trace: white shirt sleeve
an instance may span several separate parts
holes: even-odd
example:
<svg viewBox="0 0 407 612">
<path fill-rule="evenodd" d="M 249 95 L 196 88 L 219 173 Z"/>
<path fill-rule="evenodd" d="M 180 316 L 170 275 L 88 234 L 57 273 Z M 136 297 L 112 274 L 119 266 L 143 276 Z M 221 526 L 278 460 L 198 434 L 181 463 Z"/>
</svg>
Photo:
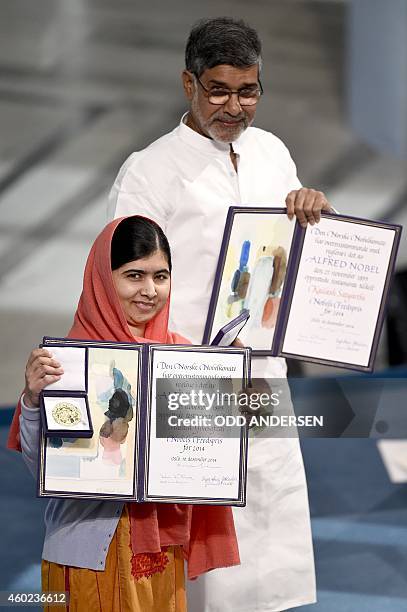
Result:
<svg viewBox="0 0 407 612">
<path fill-rule="evenodd" d="M 108 221 L 119 217 L 133 215 L 143 215 L 154 221 L 165 231 L 168 217 L 171 207 L 169 201 L 158 192 L 166 192 L 160 180 L 158 164 L 157 169 L 157 176 L 155 180 L 151 178 L 147 179 L 143 170 L 138 162 L 138 153 L 133 153 L 123 165 L 119 172 L 109 195 L 108 216 Z"/>
<path fill-rule="evenodd" d="M 288 150 L 284 144 L 285 151 L 288 159 L 287 161 L 288 173 L 287 182 L 288 188 L 288 192 L 300 189 L 302 185 L 298 177 L 296 165 L 291 156 Z"/>
</svg>

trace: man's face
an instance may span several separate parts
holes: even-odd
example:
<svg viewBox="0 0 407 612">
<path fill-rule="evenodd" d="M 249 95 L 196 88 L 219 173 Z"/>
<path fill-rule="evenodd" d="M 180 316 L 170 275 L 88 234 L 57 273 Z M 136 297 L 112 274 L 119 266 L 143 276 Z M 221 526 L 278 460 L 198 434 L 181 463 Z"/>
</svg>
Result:
<svg viewBox="0 0 407 612">
<path fill-rule="evenodd" d="M 252 106 L 240 106 L 237 94 L 231 95 L 228 101 L 222 105 L 216 105 L 209 102 L 207 93 L 189 71 L 183 71 L 183 84 L 186 95 L 190 102 L 190 109 L 187 124 L 197 132 L 216 141 L 230 143 L 237 139 L 248 126 L 253 122 L 256 110 L 256 104 Z M 245 68 L 237 68 L 230 65 L 219 65 L 204 71 L 201 75 L 199 80 L 207 90 L 230 90 L 237 91 L 246 90 L 258 86 L 258 65 Z"/>
</svg>

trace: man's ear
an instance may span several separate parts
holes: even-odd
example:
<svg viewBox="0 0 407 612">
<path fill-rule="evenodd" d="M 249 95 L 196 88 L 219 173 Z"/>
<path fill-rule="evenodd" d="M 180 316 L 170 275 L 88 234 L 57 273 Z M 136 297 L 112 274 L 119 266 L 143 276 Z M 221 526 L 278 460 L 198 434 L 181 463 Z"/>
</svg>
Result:
<svg viewBox="0 0 407 612">
<path fill-rule="evenodd" d="M 186 96 L 188 100 L 191 100 L 193 96 L 194 90 L 194 82 L 192 73 L 186 70 L 185 69 L 182 73 L 182 79 L 184 91 Z"/>
</svg>

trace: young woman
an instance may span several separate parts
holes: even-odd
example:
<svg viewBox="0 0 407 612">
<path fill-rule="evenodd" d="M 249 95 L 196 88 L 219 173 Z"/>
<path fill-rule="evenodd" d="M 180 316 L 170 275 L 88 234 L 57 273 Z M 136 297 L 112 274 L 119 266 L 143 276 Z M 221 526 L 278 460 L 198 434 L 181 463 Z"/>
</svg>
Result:
<svg viewBox="0 0 407 612">
<path fill-rule="evenodd" d="M 107 502 L 61 499 L 52 499 L 48 504 L 45 517 L 46 530 L 42 566 L 42 587 L 44 591 L 70 591 L 69 612 L 165 612 L 186 610 L 184 563 L 186 558 L 189 578 L 193 578 L 211 569 L 239 564 L 239 559 L 231 509 L 227 507 Z M 90 252 L 85 270 L 83 289 L 69 338 L 135 342 L 188 343 L 183 337 L 168 331 L 168 323 L 171 269 L 171 255 L 167 240 L 159 226 L 147 219 L 137 216 L 113 220 L 99 235 Z M 11 427 L 8 446 L 21 451 L 29 468 L 35 475 L 40 430 L 39 395 L 45 386 L 60 379 L 64 371 L 48 350 L 38 348 L 31 353 L 26 368 L 26 385 Z"/>
</svg>

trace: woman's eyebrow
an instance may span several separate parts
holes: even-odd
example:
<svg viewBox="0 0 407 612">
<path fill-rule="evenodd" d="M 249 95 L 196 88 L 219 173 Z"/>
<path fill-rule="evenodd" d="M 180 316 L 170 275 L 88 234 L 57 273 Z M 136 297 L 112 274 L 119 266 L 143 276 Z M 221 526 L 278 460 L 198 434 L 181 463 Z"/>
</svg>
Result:
<svg viewBox="0 0 407 612">
<path fill-rule="evenodd" d="M 128 269 L 124 271 L 124 274 L 130 273 L 147 274 L 146 270 L 140 269 L 135 269 L 131 268 L 133 269 Z M 170 273 L 168 269 L 164 268 L 153 272 L 155 274 L 165 273 L 169 274 Z"/>
</svg>

